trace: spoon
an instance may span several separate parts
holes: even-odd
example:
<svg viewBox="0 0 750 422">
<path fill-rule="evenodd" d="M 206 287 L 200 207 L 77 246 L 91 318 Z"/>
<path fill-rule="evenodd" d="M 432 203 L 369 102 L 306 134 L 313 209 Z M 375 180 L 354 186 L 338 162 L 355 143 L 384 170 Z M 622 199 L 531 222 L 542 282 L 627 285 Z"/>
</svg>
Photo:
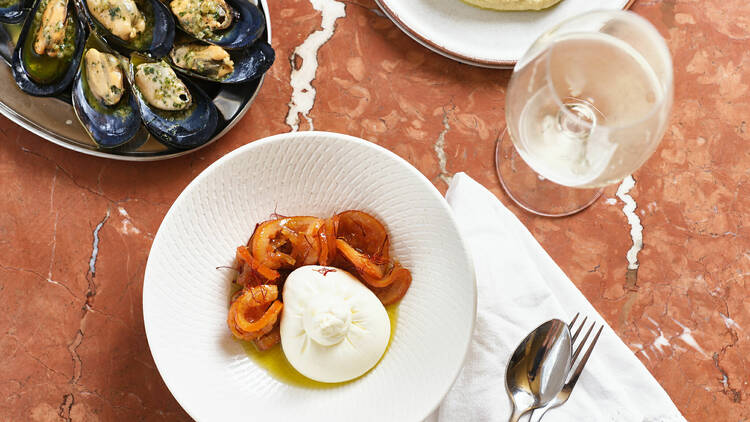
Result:
<svg viewBox="0 0 750 422">
<path fill-rule="evenodd" d="M 521 416 L 530 410 L 545 405 L 561 391 L 570 366 L 572 352 L 571 347 L 571 336 L 568 327 L 564 322 L 557 319 L 553 319 L 541 325 L 531 332 L 519 345 L 511 357 L 506 369 L 506 387 L 512 403 L 512 414 L 508 422 L 517 422 Z"/>
</svg>

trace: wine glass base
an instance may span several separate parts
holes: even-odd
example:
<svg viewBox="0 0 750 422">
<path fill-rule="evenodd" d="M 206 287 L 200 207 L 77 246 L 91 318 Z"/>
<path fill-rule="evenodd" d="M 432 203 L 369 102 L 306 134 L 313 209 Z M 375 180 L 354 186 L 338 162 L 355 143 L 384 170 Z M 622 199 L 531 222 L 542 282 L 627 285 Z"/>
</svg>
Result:
<svg viewBox="0 0 750 422">
<path fill-rule="evenodd" d="M 495 160 L 497 174 L 501 184 L 508 195 L 515 203 L 530 213 L 548 217 L 561 217 L 571 215 L 581 211 L 595 202 L 602 193 L 603 189 L 582 189 L 563 186 L 550 181 L 541 176 L 528 166 L 515 149 L 506 129 L 496 143 Z"/>
</svg>

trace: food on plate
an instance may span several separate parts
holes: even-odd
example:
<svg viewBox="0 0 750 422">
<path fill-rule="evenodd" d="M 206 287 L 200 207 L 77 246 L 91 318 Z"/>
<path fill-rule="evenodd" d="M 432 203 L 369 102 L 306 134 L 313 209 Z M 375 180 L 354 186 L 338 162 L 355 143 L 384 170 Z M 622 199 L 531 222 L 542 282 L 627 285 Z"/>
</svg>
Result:
<svg viewBox="0 0 750 422">
<path fill-rule="evenodd" d="M 231 59 L 229 53 L 221 47 L 213 45 L 187 44 L 176 46 L 170 53 L 170 57 L 175 65 L 183 69 L 190 70 L 207 77 L 219 80 L 224 78 L 231 74 L 234 70 L 234 63 Z"/>
<path fill-rule="evenodd" d="M 172 111 L 177 110 L 182 110 L 188 108 L 192 102 L 192 97 L 187 87 L 177 76 L 174 71 L 167 63 L 162 61 L 162 62 L 143 63 L 136 66 L 135 81 L 137 86 L 147 102 L 152 106 L 162 110 Z"/>
<path fill-rule="evenodd" d="M 237 247 L 235 265 L 237 275 L 233 282 L 241 288 L 231 299 L 228 320 L 229 329 L 236 338 L 253 342 L 258 350 L 268 350 L 281 341 L 287 360 L 302 374 L 316 381 L 327 382 L 347 381 L 363 374 L 376 364 L 386 349 L 390 335 L 390 321 L 384 305 L 395 304 L 403 298 L 411 284 L 411 273 L 391 256 L 388 232 L 381 222 L 363 211 L 350 210 L 325 219 L 312 216 L 278 217 L 258 224 L 247 244 Z"/>
<path fill-rule="evenodd" d="M 36 96 L 58 96 L 72 105 L 78 119 L 98 148 L 111 149 L 128 144 L 127 148 L 113 151 L 126 154 L 135 151 L 152 137 L 170 149 L 191 149 L 209 142 L 238 115 L 232 107 L 247 106 L 238 100 L 226 112 L 228 121 L 221 119 L 213 99 L 221 97 L 248 100 L 257 87 L 251 87 L 251 92 L 241 92 L 226 86 L 195 84 L 196 78 L 215 84 L 238 84 L 260 78 L 275 61 L 275 52 L 269 44 L 259 39 L 265 29 L 265 17 L 257 6 L 244 0 L 173 0 L 174 13 L 160 0 L 0 0 L 0 23 L 15 23 L 27 15 L 11 59 L 11 70 L 16 83 L 23 92 Z M 195 38 L 201 34 L 180 33 L 176 43 L 175 17 L 213 34 L 204 42 Z"/>
<path fill-rule="evenodd" d="M 57 95 L 68 89 L 76 74 L 81 58 L 85 41 L 85 27 L 79 22 L 72 4 L 65 0 L 40 0 L 35 3 L 28 16 L 18 37 L 17 46 L 11 58 L 11 69 L 16 83 L 21 90 L 34 96 L 52 96 Z"/>
<path fill-rule="evenodd" d="M 123 54 L 128 54 L 132 52 L 140 52 L 156 59 L 161 58 L 167 54 L 171 48 L 175 35 L 175 24 L 168 6 L 159 0 L 75 0 L 81 14 L 86 20 L 90 28 L 110 46 L 116 49 Z"/>
<path fill-rule="evenodd" d="M 67 26 L 67 15 L 68 9 L 66 0 L 49 0 L 46 4 L 42 17 L 41 23 L 38 29 L 34 45 L 34 51 L 39 55 L 47 55 L 51 57 L 57 57 L 63 54 L 63 50 L 65 45 L 64 41 L 66 33 Z"/>
<path fill-rule="evenodd" d="M 471 5 L 483 8 L 508 11 L 540 10 L 550 7 L 560 2 L 562 0 L 462 0 Z"/>
<path fill-rule="evenodd" d="M 330 267 L 310 265 L 301 267 L 293 271 L 285 281 L 283 290 L 284 304 L 280 326 L 280 337 L 286 358 L 297 371 L 311 379 L 322 382 L 343 382 L 359 377 L 369 370 L 379 361 L 386 349 L 390 336 L 390 320 L 385 308 L 375 295 L 357 279 L 348 272 Z"/>
<path fill-rule="evenodd" d="M 95 47 L 87 50 L 84 56 L 84 64 L 86 68 L 87 81 L 93 95 L 104 104 L 110 106 L 117 104 L 123 96 L 124 88 L 123 73 L 119 61 L 114 55 L 100 52 Z"/>
<path fill-rule="evenodd" d="M 265 22 L 259 8 L 251 2 L 244 0 L 173 0 L 168 4 L 179 27 L 193 38 L 231 50 L 241 50 L 252 46 L 265 30 Z"/>
<path fill-rule="evenodd" d="M 93 141 L 101 148 L 114 148 L 127 143 L 131 145 L 141 145 L 148 140 L 148 132 L 142 127 L 135 100 L 127 84 L 126 77 L 127 60 L 112 50 L 95 34 L 91 34 L 84 47 L 83 62 L 75 78 L 71 92 L 72 105 L 78 119 Z"/>
<path fill-rule="evenodd" d="M 148 131 L 162 143 L 173 148 L 186 149 L 193 148 L 208 142 L 214 134 L 218 124 L 219 114 L 215 104 L 202 89 L 188 78 L 178 77 L 166 60 L 155 60 L 136 53 L 131 53 L 129 78 L 135 94 L 141 119 Z"/>
<path fill-rule="evenodd" d="M 228 28 L 233 22 L 233 11 L 224 0 L 173 0 L 170 4 L 170 8 L 183 28 L 192 35 L 200 39 L 208 38 L 212 36 L 217 32 Z"/>
<path fill-rule="evenodd" d="M 114 35 L 125 41 L 131 40 L 146 29 L 146 21 L 143 15 L 133 0 L 88 0 L 89 9 L 92 15 L 107 29 Z"/>
</svg>

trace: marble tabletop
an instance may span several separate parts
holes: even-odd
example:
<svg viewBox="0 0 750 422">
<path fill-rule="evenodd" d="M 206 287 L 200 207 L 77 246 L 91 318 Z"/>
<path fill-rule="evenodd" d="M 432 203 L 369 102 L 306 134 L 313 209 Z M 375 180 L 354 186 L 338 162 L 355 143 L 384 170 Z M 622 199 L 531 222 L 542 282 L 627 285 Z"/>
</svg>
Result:
<svg viewBox="0 0 750 422">
<path fill-rule="evenodd" d="M 384 17 L 372 0 L 277 0 L 270 3 L 277 60 L 249 113 L 227 136 L 207 148 L 181 158 L 155 163 L 127 163 L 89 157 L 57 147 L 0 117 L 0 356 L 0 421 L 190 420 L 164 385 L 154 365 L 144 333 L 141 303 L 142 281 L 148 252 L 161 220 L 176 196 L 196 175 L 227 152 L 256 139 L 291 130 L 327 130 L 358 136 L 389 148 L 416 166 L 444 193 L 453 174 L 462 170 L 486 186 L 511 208 L 662 385 L 688 420 L 738 421 L 750 419 L 750 301 L 746 297 L 750 272 L 750 61 L 750 4 L 745 0 L 637 1 L 632 9 L 652 22 L 666 39 L 674 56 L 676 97 L 672 119 L 660 148 L 634 176 L 634 183 L 608 187 L 603 197 L 585 212 L 562 220 L 534 217 L 513 206 L 500 187 L 493 168 L 493 147 L 504 126 L 504 91 L 511 72 L 475 68 L 450 61 L 419 46 Z"/>
</svg>

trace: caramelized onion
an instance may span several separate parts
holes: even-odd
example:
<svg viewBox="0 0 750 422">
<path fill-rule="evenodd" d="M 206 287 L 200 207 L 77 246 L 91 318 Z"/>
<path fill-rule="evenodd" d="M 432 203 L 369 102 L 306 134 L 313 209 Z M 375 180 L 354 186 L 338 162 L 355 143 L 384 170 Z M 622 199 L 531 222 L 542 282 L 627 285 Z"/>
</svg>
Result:
<svg viewBox="0 0 750 422">
<path fill-rule="evenodd" d="M 378 257 L 387 261 L 389 258 L 389 252 L 388 235 L 384 226 L 374 217 L 362 211 L 351 210 L 340 213 L 334 217 L 336 233 L 337 238 L 342 239 L 355 249 L 363 253 L 372 257 Z"/>
<path fill-rule="evenodd" d="M 319 229 L 318 234 L 320 245 L 320 253 L 318 261 L 318 264 L 324 266 L 330 266 L 335 259 L 337 250 L 336 243 L 336 233 L 334 219 L 325 219 L 323 224 Z"/>
<path fill-rule="evenodd" d="M 396 266 L 391 273 L 391 280 L 387 287 L 377 288 L 379 287 L 370 287 L 370 288 L 380 300 L 386 306 L 397 302 L 403 298 L 410 286 L 412 279 L 410 271 L 402 267 Z"/>
<path fill-rule="evenodd" d="M 237 261 L 243 263 L 236 282 L 243 286 L 255 286 L 272 282 L 278 279 L 280 275 L 277 271 L 267 267 L 253 257 L 246 246 L 239 246 L 236 252 Z"/>
<path fill-rule="evenodd" d="M 355 249 L 343 239 L 340 238 L 336 240 L 336 245 L 338 250 L 356 269 L 360 275 L 366 275 L 372 279 L 380 279 L 384 277 L 386 273 L 386 263 L 384 263 Z"/>
<path fill-rule="evenodd" d="M 251 239 L 252 255 L 270 269 L 291 268 L 318 263 L 320 247 L 318 233 L 323 223 L 322 218 L 301 216 L 267 221 L 257 227 Z"/>
<path fill-rule="evenodd" d="M 244 290 L 242 294 L 236 298 L 230 307 L 228 319 L 228 324 L 233 333 L 239 338 L 247 340 L 252 340 L 260 337 L 270 332 L 273 328 L 283 307 L 282 302 L 278 301 L 278 288 L 274 285 L 261 285 Z"/>
<path fill-rule="evenodd" d="M 277 344 L 281 341 L 279 324 L 276 324 L 271 331 L 267 334 L 252 341 L 258 351 L 264 351 L 268 350 Z"/>
</svg>

